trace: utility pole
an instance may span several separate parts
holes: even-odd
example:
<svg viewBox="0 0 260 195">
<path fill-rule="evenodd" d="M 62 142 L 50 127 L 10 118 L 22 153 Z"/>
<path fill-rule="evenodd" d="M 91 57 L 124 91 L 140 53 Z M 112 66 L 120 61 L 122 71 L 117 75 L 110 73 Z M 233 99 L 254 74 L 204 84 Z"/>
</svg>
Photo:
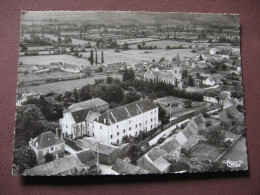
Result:
<svg viewBox="0 0 260 195">
<path fill-rule="evenodd" d="M 170 103 L 170 127 L 171 125 L 171 111 L 172 105 Z"/>
</svg>

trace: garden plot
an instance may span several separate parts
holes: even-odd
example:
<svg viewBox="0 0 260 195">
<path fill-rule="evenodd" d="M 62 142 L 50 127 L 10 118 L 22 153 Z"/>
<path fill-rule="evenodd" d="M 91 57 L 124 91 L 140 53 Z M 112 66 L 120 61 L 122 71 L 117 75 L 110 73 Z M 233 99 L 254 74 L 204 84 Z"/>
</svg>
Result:
<svg viewBox="0 0 260 195">
<path fill-rule="evenodd" d="M 222 152 L 219 148 L 220 147 L 207 143 L 199 143 L 191 149 L 191 156 L 199 160 L 200 161 L 206 161 L 204 160 L 212 161 L 216 159 Z"/>
</svg>

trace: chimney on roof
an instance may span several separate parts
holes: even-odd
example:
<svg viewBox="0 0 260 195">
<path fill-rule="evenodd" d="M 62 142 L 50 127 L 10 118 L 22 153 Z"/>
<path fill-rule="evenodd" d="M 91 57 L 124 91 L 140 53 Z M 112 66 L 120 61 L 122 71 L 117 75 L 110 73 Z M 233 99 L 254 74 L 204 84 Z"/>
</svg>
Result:
<svg viewBox="0 0 260 195">
<path fill-rule="evenodd" d="M 38 142 L 36 142 L 36 148 L 38 148 Z"/>
<path fill-rule="evenodd" d="M 106 124 L 106 118 L 104 118 L 104 124 Z"/>
</svg>

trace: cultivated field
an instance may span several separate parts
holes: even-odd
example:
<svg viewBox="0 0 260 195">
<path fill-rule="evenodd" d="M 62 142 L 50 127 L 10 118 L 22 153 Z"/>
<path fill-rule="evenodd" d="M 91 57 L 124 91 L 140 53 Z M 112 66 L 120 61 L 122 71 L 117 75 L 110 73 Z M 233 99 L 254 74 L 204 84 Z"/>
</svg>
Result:
<svg viewBox="0 0 260 195">
<path fill-rule="evenodd" d="M 94 45 L 95 47 L 96 43 L 92 41 L 88 41 L 84 40 L 76 39 L 72 38 L 72 44 L 78 45 L 79 44 L 88 44 L 88 42 L 90 42 L 93 47 Z M 35 34 L 41 37 L 43 35 L 44 37 L 49 38 L 52 40 L 58 41 L 56 40 L 58 40 L 58 36 L 55 36 L 51 34 Z M 25 39 L 24 38 L 30 39 L 30 35 L 28 34 L 24 34 L 24 36 L 21 36 L 21 39 Z M 64 40 L 64 37 L 61 36 L 62 40 Z"/>
<path fill-rule="evenodd" d="M 27 74 L 22 73 L 18 73 L 18 82 L 35 81 L 35 80 L 48 79 L 54 78 L 55 79 L 64 78 L 68 78 L 73 77 L 80 76 L 83 74 L 81 73 L 72 73 L 61 71 L 50 71 L 52 72 L 48 72 L 40 74 L 29 73 Z"/>
<path fill-rule="evenodd" d="M 190 47 L 190 45 L 193 47 L 197 46 L 195 45 L 202 46 L 207 46 L 210 44 L 208 43 L 195 43 L 182 41 L 166 40 L 160 40 L 156 41 L 152 41 L 148 42 L 145 43 L 145 47 L 150 46 L 155 47 L 153 46 L 157 46 L 157 48 L 165 49 L 167 46 L 174 47 L 180 47 L 178 46 L 186 47 Z M 138 44 L 133 44 L 129 45 L 129 47 L 133 49 L 137 49 Z"/>
<path fill-rule="evenodd" d="M 88 59 L 80 58 L 70 55 L 64 54 L 62 55 L 55 55 L 37 56 L 20 56 L 19 59 L 19 63 L 23 63 L 25 65 L 48 65 L 53 62 L 58 63 L 60 62 L 69 64 L 73 64 L 85 67 L 90 66 L 91 66 L 89 61 Z"/>
<path fill-rule="evenodd" d="M 192 57 L 197 55 L 197 53 L 193 53 L 192 54 L 191 49 L 170 49 L 172 50 L 163 49 L 149 50 L 149 53 L 145 53 L 145 50 L 124 50 L 119 53 L 114 52 L 114 50 L 108 49 L 109 50 L 104 50 L 104 54 L 105 64 L 108 64 L 112 63 L 121 62 L 123 61 L 129 64 L 135 64 L 142 61 L 151 61 L 153 60 L 158 61 L 163 57 L 168 60 L 171 61 L 173 57 L 176 57 L 178 53 L 182 59 L 183 56 Z"/>
<path fill-rule="evenodd" d="M 66 91 L 71 91 L 76 88 L 80 88 L 88 84 L 94 84 L 96 78 L 97 79 L 106 79 L 107 75 L 95 75 L 95 76 L 82 79 L 80 79 L 65 81 L 49 83 L 39 85 L 24 87 L 19 87 L 17 91 L 17 92 L 21 92 L 30 91 L 38 92 L 43 95 L 47 94 L 51 92 L 58 93 L 62 93 Z M 122 79 L 122 75 L 110 75 L 111 77 L 116 78 Z"/>
</svg>

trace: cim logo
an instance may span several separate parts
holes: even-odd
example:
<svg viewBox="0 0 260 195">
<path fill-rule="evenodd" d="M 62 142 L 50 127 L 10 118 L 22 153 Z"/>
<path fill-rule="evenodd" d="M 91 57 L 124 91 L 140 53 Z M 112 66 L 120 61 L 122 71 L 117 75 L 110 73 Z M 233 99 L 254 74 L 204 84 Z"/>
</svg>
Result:
<svg viewBox="0 0 260 195">
<path fill-rule="evenodd" d="M 243 161 L 240 160 L 236 161 L 231 161 L 229 158 L 228 160 L 224 160 L 223 163 L 225 163 L 228 167 L 232 168 L 236 168 L 240 167 L 243 162 Z"/>
</svg>

